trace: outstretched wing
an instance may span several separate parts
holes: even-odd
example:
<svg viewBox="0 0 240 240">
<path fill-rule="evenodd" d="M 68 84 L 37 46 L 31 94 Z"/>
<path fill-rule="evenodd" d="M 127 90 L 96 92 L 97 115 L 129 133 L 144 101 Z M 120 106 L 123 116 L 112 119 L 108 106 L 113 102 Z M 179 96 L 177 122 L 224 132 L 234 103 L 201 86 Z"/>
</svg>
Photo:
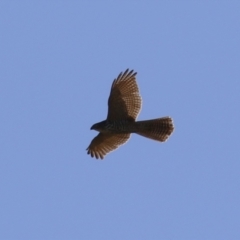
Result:
<svg viewBox="0 0 240 240">
<path fill-rule="evenodd" d="M 128 68 L 124 73 L 121 72 L 117 78 L 113 81 L 110 94 L 108 101 L 108 113 L 107 120 L 133 119 L 135 120 L 137 117 L 141 109 L 141 104 L 142 102 L 138 87 L 136 82 L 136 78 L 135 77 L 137 73 L 132 70 L 129 72 Z"/>
<path fill-rule="evenodd" d="M 91 154 L 91 157 L 99 158 L 103 159 L 106 154 L 114 150 L 126 142 L 130 138 L 130 134 L 117 134 L 103 133 L 99 133 L 92 141 L 87 149 L 86 148 L 88 154 Z"/>
</svg>

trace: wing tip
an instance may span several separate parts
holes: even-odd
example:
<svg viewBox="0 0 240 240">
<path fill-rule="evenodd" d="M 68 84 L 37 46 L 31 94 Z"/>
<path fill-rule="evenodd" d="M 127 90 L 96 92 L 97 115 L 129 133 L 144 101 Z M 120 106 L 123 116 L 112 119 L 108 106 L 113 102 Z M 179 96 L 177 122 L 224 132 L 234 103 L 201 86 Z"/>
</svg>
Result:
<svg viewBox="0 0 240 240">
<path fill-rule="evenodd" d="M 87 150 L 87 154 L 89 154 L 92 158 L 96 158 L 98 161 L 99 157 L 102 161 L 104 159 L 104 155 L 98 152 L 96 152 L 92 150 L 88 147 L 86 150 Z"/>
<path fill-rule="evenodd" d="M 137 74 L 138 73 L 133 70 L 135 69 L 129 70 L 129 68 L 128 68 L 124 71 L 120 72 L 120 73 L 116 79 L 114 79 L 114 83 L 115 83 L 122 80 L 126 77 L 126 79 L 129 79 L 131 76 L 131 78 L 136 76 Z"/>
</svg>

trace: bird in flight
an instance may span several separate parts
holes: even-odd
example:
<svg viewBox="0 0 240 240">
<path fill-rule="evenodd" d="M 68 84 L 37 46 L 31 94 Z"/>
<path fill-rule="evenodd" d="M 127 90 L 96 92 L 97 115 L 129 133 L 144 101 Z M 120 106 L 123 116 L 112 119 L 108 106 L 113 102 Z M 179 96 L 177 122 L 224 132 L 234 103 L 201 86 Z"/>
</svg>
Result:
<svg viewBox="0 0 240 240">
<path fill-rule="evenodd" d="M 99 133 L 91 142 L 87 149 L 87 153 L 96 158 L 97 159 L 103 159 L 105 155 L 119 147 L 121 145 L 127 142 L 132 132 L 148 138 L 161 142 L 165 142 L 174 130 L 173 122 L 170 117 L 164 117 L 150 120 L 140 121 L 135 121 L 141 109 L 142 102 L 138 87 L 136 80 L 136 74 L 138 73 L 128 69 L 124 72 L 121 72 L 112 84 L 110 94 L 108 101 L 108 110 L 107 119 L 93 125 L 91 129 L 98 131 Z"/>
</svg>

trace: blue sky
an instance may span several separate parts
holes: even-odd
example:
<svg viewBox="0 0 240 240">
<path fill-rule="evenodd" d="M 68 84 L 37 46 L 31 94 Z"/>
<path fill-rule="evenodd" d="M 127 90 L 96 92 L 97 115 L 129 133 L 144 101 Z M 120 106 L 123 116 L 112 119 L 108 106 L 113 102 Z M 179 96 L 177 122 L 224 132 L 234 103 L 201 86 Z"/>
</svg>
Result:
<svg viewBox="0 0 240 240">
<path fill-rule="evenodd" d="M 240 1 L 5 1 L 1 1 L 0 6 L 0 149 L 0 239 L 183 239 L 240 239 L 240 152 L 239 147 L 240 123 Z M 113 79 L 128 67 L 138 72 L 137 79 L 143 102 L 139 120 L 170 116 L 174 119 L 175 131 L 168 141 L 163 144 L 135 135 L 124 145 L 110 154 L 102 161 L 92 159 L 85 150 L 97 132 L 90 130 L 91 125 L 105 119 L 107 114 L 107 101 Z"/>
</svg>

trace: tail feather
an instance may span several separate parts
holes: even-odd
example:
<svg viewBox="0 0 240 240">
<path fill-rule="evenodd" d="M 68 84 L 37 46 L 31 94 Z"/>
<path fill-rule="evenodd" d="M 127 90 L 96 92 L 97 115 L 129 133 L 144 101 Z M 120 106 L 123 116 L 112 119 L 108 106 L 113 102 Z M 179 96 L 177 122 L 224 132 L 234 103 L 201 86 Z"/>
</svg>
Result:
<svg viewBox="0 0 240 240">
<path fill-rule="evenodd" d="M 141 121 L 136 122 L 137 129 L 136 133 L 142 136 L 158 141 L 162 142 L 166 141 L 173 131 L 174 129 L 173 122 L 171 118 L 169 117 L 165 117 L 161 118 L 149 120 Z"/>
</svg>

